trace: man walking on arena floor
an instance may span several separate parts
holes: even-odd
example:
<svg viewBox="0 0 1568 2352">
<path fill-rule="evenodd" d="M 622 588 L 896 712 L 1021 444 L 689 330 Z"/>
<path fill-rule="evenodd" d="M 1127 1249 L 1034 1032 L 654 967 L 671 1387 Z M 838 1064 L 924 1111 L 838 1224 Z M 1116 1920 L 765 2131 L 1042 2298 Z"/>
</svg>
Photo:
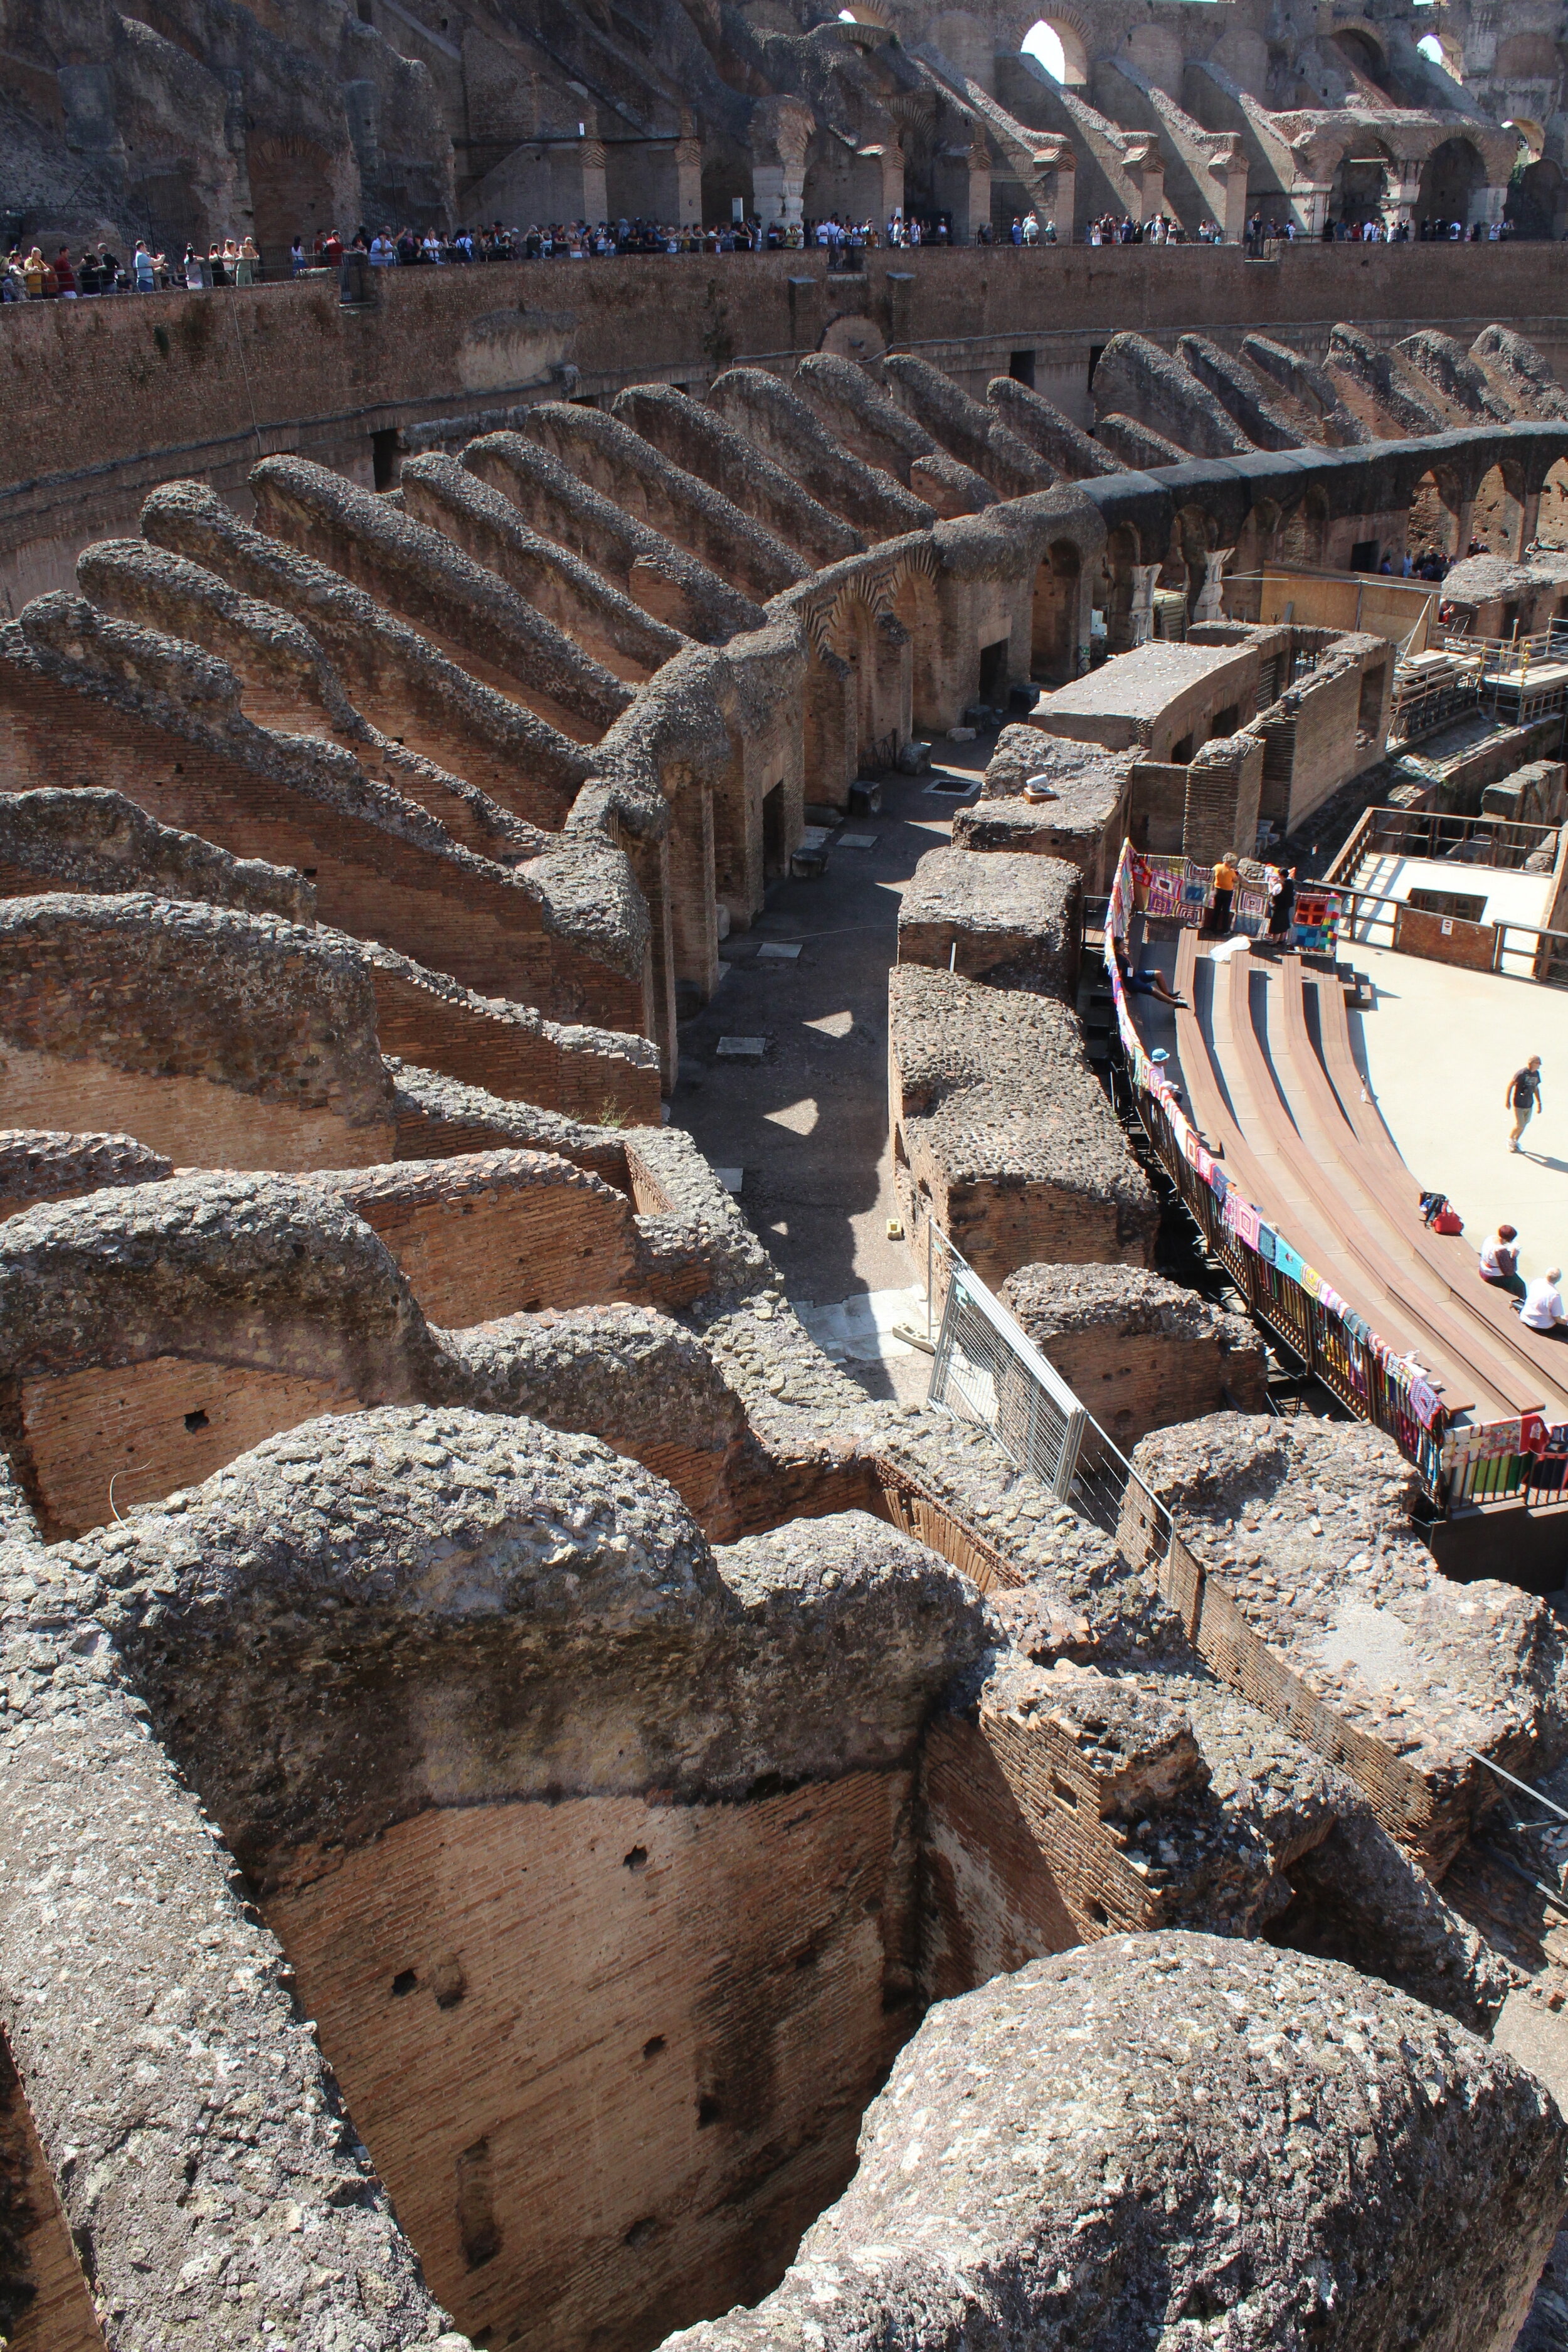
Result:
<svg viewBox="0 0 1568 2352">
<path fill-rule="evenodd" d="M 1532 1115 L 1541 1106 L 1541 1055 L 1531 1055 L 1526 1066 L 1515 1073 L 1510 1083 L 1505 1097 L 1505 1107 L 1514 1110 L 1515 1118 L 1510 1147 L 1511 1152 L 1520 1152 L 1525 1129 Z"/>
</svg>

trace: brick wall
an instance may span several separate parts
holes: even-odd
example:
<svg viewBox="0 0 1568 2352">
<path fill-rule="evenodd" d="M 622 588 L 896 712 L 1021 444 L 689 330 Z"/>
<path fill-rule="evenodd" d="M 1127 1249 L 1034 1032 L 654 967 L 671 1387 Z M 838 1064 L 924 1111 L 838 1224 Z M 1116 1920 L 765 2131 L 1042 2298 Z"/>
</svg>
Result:
<svg viewBox="0 0 1568 2352">
<path fill-rule="evenodd" d="M 1197 1339 L 1142 1332 L 1125 1335 L 1108 1323 L 1089 1329 L 1054 1334 L 1041 1342 L 1048 1360 L 1123 1452 L 1148 1432 L 1228 1409 L 1226 1390 L 1239 1411 L 1253 1412 L 1266 1410 L 1266 1360 L 1261 1339 L 1247 1349 L 1226 1349 L 1217 1336 Z"/>
<path fill-rule="evenodd" d="M 1403 903 L 1395 910 L 1394 946 L 1396 950 L 1463 969 L 1490 972 L 1492 969 L 1498 934 L 1495 926 L 1457 919 L 1446 919 Z"/>
<path fill-rule="evenodd" d="M 1227 848 L 1243 856 L 1251 856 L 1257 837 L 1266 743 L 1250 731 L 1212 740 L 1187 769 L 1182 845 L 1186 856 L 1202 864 L 1216 863 Z"/>
<path fill-rule="evenodd" d="M 257 1368 L 195 1358 L 159 1357 L 112 1369 L 100 1366 L 25 1379 L 18 1383 L 19 1432 L 25 1457 L 19 1466 L 47 1539 L 57 1540 L 109 1522 L 115 1514 L 198 1483 L 268 1435 L 325 1413 L 356 1411 L 361 1402 L 341 1381 L 308 1379 Z"/>
<path fill-rule="evenodd" d="M 1181 1618 L 1188 1637 L 1221 1679 L 1300 1738 L 1313 1751 L 1347 1771 L 1364 1789 L 1383 1826 L 1409 1849 L 1433 1879 L 1439 1879 L 1469 1831 L 1466 1786 L 1434 1787 L 1404 1762 L 1394 1748 L 1359 1730 L 1330 1707 L 1255 1633 L 1226 1586 L 1203 1568 L 1178 1537 L 1165 1540 L 1144 1490 L 1134 1481 L 1126 1490 L 1117 1540 L 1124 1558 L 1156 1572 L 1162 1595 Z"/>
<path fill-rule="evenodd" d="M 360 938 L 376 939 L 481 992 L 536 1005 L 552 1017 L 637 1032 L 644 1026 L 640 982 L 593 961 L 544 929 L 542 909 L 527 892 L 447 859 L 110 705 L 0 661 L 0 790 L 100 786 L 120 790 L 157 819 L 246 856 L 305 872 L 316 881 L 319 919 Z M 462 920 L 454 920 L 454 902 L 461 898 Z"/>
<path fill-rule="evenodd" d="M 345 1186 L 343 1198 L 391 1250 L 430 1323 L 456 1328 L 518 1312 L 643 1299 L 634 1213 L 628 1200 L 598 1178 L 549 1154 L 511 1153 L 497 1166 L 474 1171 L 391 1170 L 366 1183 Z"/>
<path fill-rule="evenodd" d="M 9 2352 L 103 2352 L 103 2340 L 84 2274 L 4 2034 L 0 2032 L 0 2323 Z"/>
<path fill-rule="evenodd" d="M 1180 855 L 1183 849 L 1188 771 L 1184 764 L 1140 761 L 1131 768 L 1127 833 L 1136 847 L 1156 854 Z"/>
<path fill-rule="evenodd" d="M 928 1186 L 938 1226 L 955 1242 L 984 1281 L 995 1289 L 1018 1267 L 1038 1262 L 1148 1265 L 1152 1258 L 1154 1220 L 1139 1220 L 1133 1232 L 1117 1202 L 1069 1186 L 1000 1176 L 994 1181 L 954 1181 L 921 1142 L 918 1129 L 909 1130 L 908 1161 L 894 1171 L 912 1255 L 923 1265 L 921 1222 L 925 1207 L 915 1188 L 921 1179 Z"/>
<path fill-rule="evenodd" d="M 103 1062 L 25 1048 L 0 1038 L 0 1123 L 8 1128 L 127 1133 L 179 1166 L 303 1171 L 366 1164 L 390 1159 L 396 1146 L 394 1118 L 369 1124 L 353 1124 L 324 1108 L 302 1108 L 198 1076 L 122 1070 Z"/>
<path fill-rule="evenodd" d="M 596 1122 L 610 1115 L 635 1124 L 658 1121 L 660 1092 L 659 1072 L 599 1049 L 576 1049 L 558 1034 L 537 1031 L 438 995 L 399 972 L 378 966 L 373 970 L 378 1035 L 384 1052 L 500 1096 Z"/>
<path fill-rule="evenodd" d="M 925 1742 L 922 1767 L 921 1856 L 923 1885 L 921 1991 L 928 2000 L 949 2000 L 1046 1953 L 1063 1950 L 1082 1939 L 1079 1928 L 991 1748 L 976 1726 L 959 1717 L 942 1716 L 934 1722 Z"/>
<path fill-rule="evenodd" d="M 913 1872 L 902 1819 L 910 1796 L 908 1773 L 860 1774 L 749 1804 L 663 1807 L 624 1797 L 426 1811 L 267 1909 L 352 2111 L 438 2297 L 479 2340 L 579 2352 L 645 2352 L 667 2333 L 761 2296 L 782 2276 L 804 2227 L 849 2180 L 860 2114 L 915 2021 L 910 1960 Z"/>
<path fill-rule="evenodd" d="M 1303 680 L 1294 730 L 1286 830 L 1294 831 L 1360 767 L 1362 757 L 1357 742 L 1362 677 L 1359 667 L 1350 667 L 1336 676 L 1318 683 Z M 1272 809 L 1264 806 L 1259 814 L 1269 816 Z M 1380 756 L 1380 746 L 1366 757 Z"/>
</svg>

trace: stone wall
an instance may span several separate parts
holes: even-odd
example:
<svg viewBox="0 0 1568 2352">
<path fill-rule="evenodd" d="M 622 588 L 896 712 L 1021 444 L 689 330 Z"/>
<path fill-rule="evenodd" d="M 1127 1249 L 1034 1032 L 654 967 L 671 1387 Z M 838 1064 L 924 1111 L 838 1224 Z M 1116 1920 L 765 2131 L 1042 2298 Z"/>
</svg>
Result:
<svg viewBox="0 0 1568 2352">
<path fill-rule="evenodd" d="M 1124 1452 L 1151 1431 L 1230 1408 L 1248 1413 L 1265 1410 L 1266 1358 L 1263 1342 L 1248 1319 L 1219 1310 L 1181 1286 L 1143 1269 L 1116 1265 L 1061 1264 L 1023 1266 L 1009 1276 L 1001 1297 L 1042 1352 Z"/>
<path fill-rule="evenodd" d="M 898 959 L 1004 986 L 1030 988 L 1072 1000 L 1076 992 L 1080 955 L 1081 884 L 1077 869 L 1056 858 L 993 853 L 979 860 L 963 849 L 937 849 L 925 852 L 900 900 Z"/>
<path fill-rule="evenodd" d="M 1055 371 L 1079 423 L 1089 423 L 1089 362 L 1136 308 L 1146 335 L 1174 337 L 1193 326 L 1267 332 L 1320 352 L 1347 307 L 1391 342 L 1415 319 L 1461 323 L 1499 317 L 1562 355 L 1543 323 L 1557 316 L 1546 246 L 1447 251 L 1436 271 L 1418 247 L 1368 247 L 1349 289 L 1341 250 L 1302 244 L 1285 268 L 1258 272 L 1237 247 L 992 249 L 978 275 L 973 256 L 925 250 L 912 278 L 884 253 L 846 284 L 814 254 L 733 257 L 666 268 L 636 259 L 607 261 L 574 278 L 571 317 L 558 324 L 560 272 L 537 266 L 391 273 L 370 316 L 341 311 L 334 289 L 319 284 L 263 286 L 232 307 L 232 324 L 200 295 L 166 294 L 111 304 L 39 304 L 6 320 L 16 400 L 33 421 L 26 458 L 16 457 L 0 507 L 0 583 L 14 612 L 28 595 L 68 583 L 77 551 L 91 540 L 131 528 L 153 483 L 195 473 L 241 493 L 260 431 L 369 485 L 373 435 L 448 417 L 457 440 L 509 404 L 559 397 L 559 368 L 575 366 L 582 392 L 604 395 L 635 381 L 703 382 L 737 359 L 816 351 L 836 317 L 865 316 L 882 337 L 905 336 L 983 387 L 1021 342 L 1037 352 L 1042 389 Z"/>
<path fill-rule="evenodd" d="M 1075 1013 L 1050 997 L 989 987 L 944 972 L 903 964 L 889 973 L 889 1108 L 911 1251 L 923 1266 L 923 1217 L 931 1213 L 989 1284 L 1036 1260 L 1147 1264 L 1157 1216 L 1153 1196 L 1086 1058 Z"/>
</svg>

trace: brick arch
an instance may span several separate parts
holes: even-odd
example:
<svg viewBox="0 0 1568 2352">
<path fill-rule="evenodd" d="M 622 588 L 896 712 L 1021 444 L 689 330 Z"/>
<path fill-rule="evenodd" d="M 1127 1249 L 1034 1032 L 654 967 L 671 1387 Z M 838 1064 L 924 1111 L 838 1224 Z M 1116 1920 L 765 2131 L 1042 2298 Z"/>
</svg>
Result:
<svg viewBox="0 0 1568 2352">
<path fill-rule="evenodd" d="M 1005 20 L 1005 35 L 999 26 L 998 47 L 1009 47 L 1018 51 L 1035 26 L 1042 22 L 1053 28 L 1063 45 L 1070 85 L 1077 86 L 1079 76 L 1085 82 L 1096 51 L 1104 45 L 1089 20 L 1075 5 L 1039 5 L 1014 8 Z"/>
</svg>

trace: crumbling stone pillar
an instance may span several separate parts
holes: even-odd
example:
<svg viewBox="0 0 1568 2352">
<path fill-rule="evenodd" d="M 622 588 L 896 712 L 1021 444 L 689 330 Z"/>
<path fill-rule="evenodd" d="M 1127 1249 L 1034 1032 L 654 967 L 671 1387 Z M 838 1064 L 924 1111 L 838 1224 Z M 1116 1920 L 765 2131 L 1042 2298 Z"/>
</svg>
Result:
<svg viewBox="0 0 1568 2352">
<path fill-rule="evenodd" d="M 675 151 L 677 179 L 677 215 L 679 224 L 684 226 L 700 223 L 702 216 L 701 186 L 702 143 L 700 137 L 688 133 L 683 124 L 683 134 L 677 143 Z"/>
<path fill-rule="evenodd" d="M 1144 223 L 1156 217 L 1164 210 L 1163 160 L 1157 140 L 1151 135 L 1147 140 L 1132 139 L 1124 152 L 1124 164 L 1139 196 L 1137 218 Z"/>
<path fill-rule="evenodd" d="M 1132 565 L 1133 592 L 1130 618 L 1131 648 L 1136 649 L 1149 644 L 1152 636 L 1154 588 L 1163 565 L 1156 563 Z"/>
<path fill-rule="evenodd" d="M 581 191 L 579 198 L 579 217 L 592 224 L 608 218 L 608 204 L 605 177 L 605 151 L 603 142 L 595 138 L 586 138 L 579 144 L 578 160 L 581 174 Z"/>
<path fill-rule="evenodd" d="M 1060 243 L 1070 244 L 1074 240 L 1076 210 L 1076 156 L 1069 141 L 1063 137 L 1041 137 L 1037 141 L 1031 159 L 1034 170 L 1029 184 L 1030 198 L 1043 226 L 1054 221 Z"/>
<path fill-rule="evenodd" d="M 1200 624 L 1223 622 L 1226 617 L 1224 604 L 1224 572 L 1237 550 L 1233 547 L 1209 551 L 1205 574 L 1194 614 L 1194 621 Z"/>
<path fill-rule="evenodd" d="M 816 124 L 811 110 L 795 99 L 771 97 L 759 101 L 752 115 L 753 208 L 765 225 L 776 221 L 786 227 L 801 224 L 807 152 Z"/>
<path fill-rule="evenodd" d="M 1290 205 L 1300 233 L 1310 240 L 1321 237 L 1327 215 L 1329 200 L 1331 193 L 1331 181 L 1298 180 L 1291 190 L 1289 197 Z"/>
<path fill-rule="evenodd" d="M 714 814 L 712 791 L 706 783 L 690 782 L 671 804 L 669 856 L 670 927 L 676 980 L 694 984 L 707 999 L 716 984 L 719 971 L 714 872 Z"/>
</svg>

